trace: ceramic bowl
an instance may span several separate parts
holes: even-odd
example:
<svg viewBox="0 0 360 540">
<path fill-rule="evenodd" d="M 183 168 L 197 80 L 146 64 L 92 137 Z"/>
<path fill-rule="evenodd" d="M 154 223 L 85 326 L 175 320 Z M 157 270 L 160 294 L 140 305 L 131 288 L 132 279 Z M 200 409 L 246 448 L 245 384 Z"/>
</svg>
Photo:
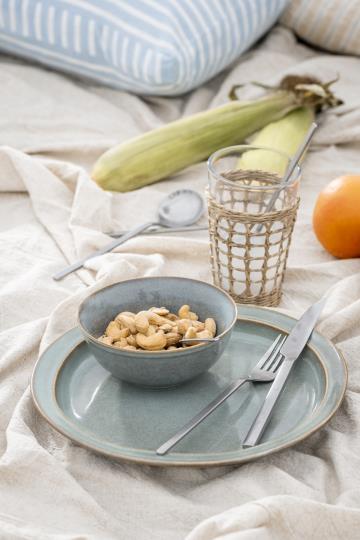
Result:
<svg viewBox="0 0 360 540">
<path fill-rule="evenodd" d="M 86 298 L 79 307 L 79 324 L 90 350 L 99 363 L 114 376 L 124 381 L 144 386 L 155 387 L 167 387 L 177 385 L 193 378 L 208 370 L 220 357 L 228 342 L 237 317 L 236 305 L 229 295 L 213 285 L 197 280 L 175 277 L 150 277 L 124 281 L 105 287 Z M 176 351 L 135 351 L 118 349 L 99 342 L 97 338 L 103 334 L 108 323 L 121 311 L 137 312 L 153 306 L 165 306 L 172 312 L 176 313 L 182 304 L 189 304 L 203 322 L 208 317 L 214 318 L 217 324 L 218 341 L 180 349 Z"/>
</svg>

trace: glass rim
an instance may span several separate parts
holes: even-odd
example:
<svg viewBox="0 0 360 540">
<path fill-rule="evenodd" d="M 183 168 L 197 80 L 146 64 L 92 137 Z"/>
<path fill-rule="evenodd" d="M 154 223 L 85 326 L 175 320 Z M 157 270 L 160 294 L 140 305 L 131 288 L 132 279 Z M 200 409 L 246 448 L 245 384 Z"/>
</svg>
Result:
<svg viewBox="0 0 360 540">
<path fill-rule="evenodd" d="M 286 153 L 270 147 L 244 144 L 246 145 L 235 145 L 222 148 L 211 154 L 207 161 L 208 172 L 212 174 L 217 180 L 221 180 L 230 186 L 234 186 L 241 187 L 241 185 L 236 181 L 228 179 L 214 169 L 214 164 L 215 160 L 221 157 L 225 157 L 229 152 L 243 150 L 264 150 L 272 152 L 287 158 L 289 164 L 292 159 Z M 242 189 L 247 189 L 263 191 L 276 189 L 277 190 L 292 186 L 299 178 L 301 171 L 300 165 L 298 163 L 291 177 L 289 182 L 282 182 L 273 186 L 248 186 L 244 185 Z M 268 174 L 273 174 L 269 170 Z"/>
</svg>

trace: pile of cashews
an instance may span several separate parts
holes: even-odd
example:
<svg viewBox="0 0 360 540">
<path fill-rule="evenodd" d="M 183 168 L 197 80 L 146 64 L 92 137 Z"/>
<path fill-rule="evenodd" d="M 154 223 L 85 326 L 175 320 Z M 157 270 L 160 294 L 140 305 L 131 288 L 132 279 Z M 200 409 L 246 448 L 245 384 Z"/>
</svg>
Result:
<svg viewBox="0 0 360 540">
<path fill-rule="evenodd" d="M 166 307 L 152 307 L 147 310 L 136 313 L 125 311 L 119 313 L 108 325 L 103 336 L 97 339 L 103 343 L 118 348 L 128 350 L 143 350 L 147 351 L 176 350 L 183 347 L 193 346 L 194 344 L 179 343 L 184 338 L 188 339 L 197 338 L 213 338 L 216 334 L 216 324 L 214 318 L 207 318 L 204 322 L 198 321 L 198 315 L 190 310 L 190 305 L 182 305 L 177 314 L 171 313 Z"/>
</svg>

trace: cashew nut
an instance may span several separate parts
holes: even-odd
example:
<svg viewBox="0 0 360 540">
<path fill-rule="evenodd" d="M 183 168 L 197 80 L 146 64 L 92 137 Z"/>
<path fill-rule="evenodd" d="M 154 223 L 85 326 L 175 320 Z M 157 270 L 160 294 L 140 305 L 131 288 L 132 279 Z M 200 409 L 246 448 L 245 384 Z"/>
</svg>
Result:
<svg viewBox="0 0 360 540">
<path fill-rule="evenodd" d="M 165 335 L 167 346 L 169 346 L 177 344 L 180 340 L 182 336 L 180 334 L 172 332 L 170 332 Z"/>
<path fill-rule="evenodd" d="M 190 306 L 188 305 L 184 305 L 180 307 L 178 311 L 178 315 L 180 319 L 187 319 L 189 318 Z"/>
<path fill-rule="evenodd" d="M 190 311 L 190 306 L 188 305 L 184 305 L 179 309 L 178 314 L 181 319 L 185 319 L 196 320 L 198 319 L 198 315 L 195 313 Z"/>
<path fill-rule="evenodd" d="M 188 328 L 185 334 L 185 339 L 190 339 L 195 338 L 197 337 L 197 333 L 195 328 L 191 326 L 191 327 Z"/>
<path fill-rule="evenodd" d="M 168 324 L 175 325 L 175 322 L 171 321 L 165 317 L 163 317 L 154 312 L 149 311 L 148 314 L 148 318 L 149 322 L 156 325 L 161 326 L 164 324 Z"/>
<path fill-rule="evenodd" d="M 126 342 L 127 340 L 127 345 L 134 346 L 135 348 L 137 344 L 136 337 L 137 336 L 131 335 L 129 337 L 128 335 Z"/>
<path fill-rule="evenodd" d="M 157 330 L 157 327 L 154 325 L 152 325 L 150 324 L 146 334 L 148 336 L 155 334 Z"/>
<path fill-rule="evenodd" d="M 109 336 L 102 336 L 99 338 L 99 342 L 100 341 L 105 344 L 110 345 L 114 344 L 113 343 L 113 338 L 112 338 Z"/>
<path fill-rule="evenodd" d="M 108 325 L 105 331 L 105 335 L 114 339 L 112 340 L 117 340 L 121 338 L 122 337 L 121 333 L 121 329 L 116 321 L 111 321 Z"/>
<path fill-rule="evenodd" d="M 164 349 L 167 343 L 164 333 L 160 331 L 150 336 L 145 336 L 144 334 L 138 333 L 136 336 L 136 340 L 139 347 L 143 349 L 152 351 Z"/>
<path fill-rule="evenodd" d="M 127 338 L 129 336 L 130 332 L 129 328 L 124 328 L 120 330 L 121 337 L 123 338 Z"/>
<path fill-rule="evenodd" d="M 177 327 L 180 334 L 185 335 L 186 331 L 192 326 L 192 322 L 188 319 L 181 319 L 177 321 Z"/>
<path fill-rule="evenodd" d="M 150 351 L 167 350 L 174 350 L 180 347 L 192 346 L 192 344 L 181 343 L 181 339 L 211 338 L 216 335 L 216 321 L 212 318 L 208 318 L 203 322 L 198 320 L 198 315 L 190 310 L 190 305 L 184 304 L 178 311 L 178 315 L 172 313 L 165 307 L 152 307 L 147 310 L 140 311 L 136 314 L 129 311 L 122 311 L 108 325 L 103 335 L 97 339 L 103 343 L 118 348 L 130 350 L 146 350 Z"/>
<path fill-rule="evenodd" d="M 200 331 L 202 332 L 197 332 L 196 336 L 194 337 L 201 338 L 212 338 L 213 336 L 209 331 L 205 329 L 206 330 Z"/>
<path fill-rule="evenodd" d="M 173 325 L 172 325 L 168 323 L 164 324 L 159 327 L 159 329 L 164 331 L 165 333 L 173 331 Z"/>
<path fill-rule="evenodd" d="M 137 331 L 143 334 L 146 334 L 149 328 L 149 321 L 147 317 L 144 313 L 140 312 L 134 317 L 135 324 Z"/>
<path fill-rule="evenodd" d="M 124 315 L 118 315 L 117 319 L 121 324 L 123 328 L 128 328 L 131 334 L 135 334 L 138 332 L 137 331 L 134 318 Z"/>
<path fill-rule="evenodd" d="M 120 340 L 115 342 L 114 345 L 115 347 L 120 348 L 124 348 L 128 346 L 128 342 L 127 342 L 126 338 L 121 338 Z"/>
<path fill-rule="evenodd" d="M 136 315 L 132 312 L 127 311 L 121 312 L 116 316 L 116 318 L 117 320 L 119 316 L 124 316 L 134 318 L 135 316 Z"/>
<path fill-rule="evenodd" d="M 149 311 L 153 312 L 161 316 L 167 316 L 169 314 L 169 310 L 164 307 L 156 308 L 158 307 L 151 307 Z"/>
<path fill-rule="evenodd" d="M 211 337 L 214 337 L 216 334 L 216 323 L 214 319 L 212 318 L 207 318 L 205 321 L 205 330 L 207 330 L 211 335 Z"/>
<path fill-rule="evenodd" d="M 201 331 L 205 329 L 205 324 L 202 322 L 197 320 L 193 320 L 192 322 L 191 320 L 192 325 L 197 331 Z"/>
</svg>

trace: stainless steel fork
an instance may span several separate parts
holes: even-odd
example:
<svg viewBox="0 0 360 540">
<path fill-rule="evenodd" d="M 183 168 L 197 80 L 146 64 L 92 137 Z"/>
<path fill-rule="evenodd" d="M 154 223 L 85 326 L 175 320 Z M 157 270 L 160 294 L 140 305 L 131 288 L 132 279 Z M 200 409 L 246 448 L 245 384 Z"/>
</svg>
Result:
<svg viewBox="0 0 360 540">
<path fill-rule="evenodd" d="M 274 380 L 277 371 L 282 361 L 283 356 L 277 355 L 286 338 L 280 334 L 251 371 L 247 377 L 239 379 L 232 383 L 186 424 L 173 436 L 156 450 L 157 455 L 164 455 L 214 411 L 229 397 L 247 382 L 270 382 Z"/>
</svg>

